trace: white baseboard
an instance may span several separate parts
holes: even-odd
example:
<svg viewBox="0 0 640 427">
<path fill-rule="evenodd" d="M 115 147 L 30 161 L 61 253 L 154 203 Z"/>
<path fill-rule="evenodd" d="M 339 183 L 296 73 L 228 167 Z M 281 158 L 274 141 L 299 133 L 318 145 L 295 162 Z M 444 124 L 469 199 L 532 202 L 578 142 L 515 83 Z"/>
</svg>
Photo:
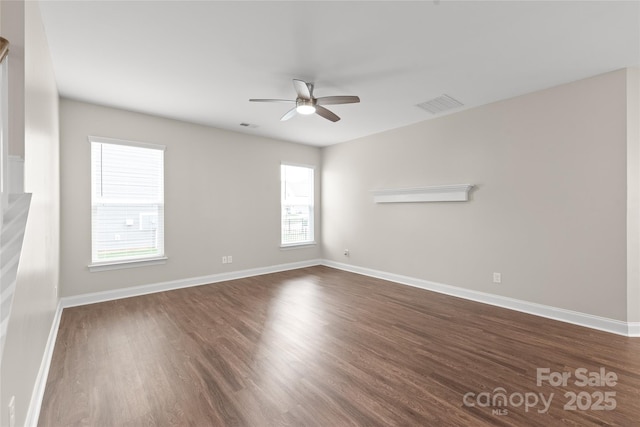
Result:
<svg viewBox="0 0 640 427">
<path fill-rule="evenodd" d="M 164 282 L 121 289 L 86 294 L 61 298 L 60 303 L 63 308 L 90 304 L 183 288 L 208 284 L 319 265 L 323 265 L 334 268 L 440 293 L 543 317 L 629 337 L 640 337 L 640 322 L 627 322 L 560 308 L 472 290 L 425 280 L 323 259 L 316 259 L 305 261 L 257 268 Z"/>
<path fill-rule="evenodd" d="M 628 325 L 628 336 L 633 337 L 640 337 L 640 322 L 629 322 Z"/>
<path fill-rule="evenodd" d="M 66 297 L 61 298 L 62 307 L 64 308 L 90 304 L 137 296 L 189 287 L 197 286 L 255 276 L 313 266 L 322 264 L 320 259 L 305 261 L 250 269 L 210 275 L 177 280 L 107 291 L 84 294 L 76 296 Z"/>
<path fill-rule="evenodd" d="M 62 312 L 64 308 L 96 303 L 189 287 L 202 285 L 319 265 L 325 266 L 436 292 L 556 320 L 629 337 L 640 337 L 640 322 L 625 322 L 559 308 L 471 290 L 415 278 L 332 261 L 316 259 L 305 261 L 217 274 L 101 292 L 60 298 L 54 317 L 28 411 L 25 426 L 32 427 L 37 425 Z"/>
<path fill-rule="evenodd" d="M 59 300 L 54 316 L 46 345 L 41 363 L 32 394 L 25 422 L 25 426 L 30 427 L 37 427 L 39 416 L 44 395 L 47 380 L 56 340 L 63 308 Z"/>
<path fill-rule="evenodd" d="M 472 290 L 410 277 L 327 260 L 323 260 L 322 265 L 338 269 L 394 282 L 465 299 L 509 309 L 547 318 L 586 327 L 629 337 L 640 337 L 640 322 L 631 323 L 550 306 Z"/>
<path fill-rule="evenodd" d="M 64 297 L 59 300 L 50 331 L 32 395 L 25 423 L 26 427 L 33 427 L 37 426 L 49 371 L 62 313 L 64 308 L 101 302 L 153 293 L 182 288 L 202 285 L 284 271 L 313 266 L 322 264 L 320 259 L 312 260 L 251 269 L 165 282 L 128 288 L 80 295 L 71 297 Z"/>
</svg>

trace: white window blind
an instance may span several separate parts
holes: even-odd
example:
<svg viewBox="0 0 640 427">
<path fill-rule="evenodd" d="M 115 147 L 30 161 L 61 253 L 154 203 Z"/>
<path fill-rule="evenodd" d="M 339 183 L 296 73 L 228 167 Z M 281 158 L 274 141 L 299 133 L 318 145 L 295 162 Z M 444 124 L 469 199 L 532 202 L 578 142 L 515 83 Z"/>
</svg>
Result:
<svg viewBox="0 0 640 427">
<path fill-rule="evenodd" d="M 282 164 L 281 167 L 281 246 L 314 243 L 314 168 L 308 167 Z"/>
<path fill-rule="evenodd" d="M 164 146 L 90 137 L 91 147 L 92 203 L 92 264 L 124 262 L 164 257 Z"/>
</svg>

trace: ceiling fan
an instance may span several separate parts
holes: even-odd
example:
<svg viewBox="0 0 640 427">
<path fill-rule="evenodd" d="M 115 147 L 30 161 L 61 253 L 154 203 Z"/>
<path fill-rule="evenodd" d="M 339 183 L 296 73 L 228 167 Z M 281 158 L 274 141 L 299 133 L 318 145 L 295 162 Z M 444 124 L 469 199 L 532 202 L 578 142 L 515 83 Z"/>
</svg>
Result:
<svg viewBox="0 0 640 427">
<path fill-rule="evenodd" d="M 281 121 L 286 121 L 298 114 L 307 115 L 315 113 L 328 120 L 336 123 L 341 118 L 331 111 L 323 107 L 323 105 L 337 104 L 360 103 L 359 96 L 330 96 L 317 98 L 313 97 L 313 84 L 297 79 L 293 79 L 293 84 L 298 97 L 294 100 L 274 99 L 250 99 L 251 102 L 268 102 L 291 103 L 295 103 L 295 107 L 282 116 Z"/>
</svg>

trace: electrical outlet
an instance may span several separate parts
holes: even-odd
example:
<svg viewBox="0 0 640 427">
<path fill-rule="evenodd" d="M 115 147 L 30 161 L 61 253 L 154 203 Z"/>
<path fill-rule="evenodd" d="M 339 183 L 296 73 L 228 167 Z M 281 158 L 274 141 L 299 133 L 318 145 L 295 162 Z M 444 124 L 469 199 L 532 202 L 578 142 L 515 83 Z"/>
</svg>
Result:
<svg viewBox="0 0 640 427">
<path fill-rule="evenodd" d="M 500 284 L 501 282 L 501 273 L 495 272 L 493 274 L 493 283 Z"/>
<path fill-rule="evenodd" d="M 227 264 L 228 262 L 227 256 L 223 256 L 222 259 L 222 264 Z"/>
<path fill-rule="evenodd" d="M 350 252 L 349 249 L 344 249 L 344 256 L 345 256 L 349 257 L 350 256 Z"/>
<path fill-rule="evenodd" d="M 233 261 L 233 257 L 231 256 L 227 256 L 227 261 L 228 263 L 232 263 Z"/>
<path fill-rule="evenodd" d="M 9 427 L 15 427 L 15 396 L 12 396 L 10 400 L 8 408 L 9 422 Z"/>
</svg>

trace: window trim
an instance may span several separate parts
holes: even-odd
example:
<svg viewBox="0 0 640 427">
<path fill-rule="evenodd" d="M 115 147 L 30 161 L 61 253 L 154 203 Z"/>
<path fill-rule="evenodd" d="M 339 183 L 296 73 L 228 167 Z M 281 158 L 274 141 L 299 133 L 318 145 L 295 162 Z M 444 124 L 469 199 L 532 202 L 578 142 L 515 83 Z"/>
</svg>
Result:
<svg viewBox="0 0 640 427">
<path fill-rule="evenodd" d="M 314 241 L 302 242 L 298 243 L 280 244 L 280 249 L 283 250 L 295 249 L 300 248 L 309 247 L 313 247 L 317 245 L 317 243 L 314 239 Z"/>
<path fill-rule="evenodd" d="M 88 143 L 103 143 L 117 145 L 132 146 L 142 148 L 154 149 L 164 151 L 166 152 L 166 147 L 165 145 L 143 142 L 103 137 L 94 136 L 90 135 L 88 138 Z"/>
<path fill-rule="evenodd" d="M 140 267 L 154 265 L 166 264 L 168 258 L 166 255 L 161 257 L 144 258 L 116 261 L 102 262 L 90 263 L 88 266 L 90 272 L 95 272 L 113 270 Z"/>
<path fill-rule="evenodd" d="M 91 250 L 91 261 L 88 266 L 90 272 L 95 272 L 131 268 L 155 265 L 165 264 L 168 259 L 165 248 L 164 235 L 164 213 L 165 203 L 164 190 L 165 164 L 163 159 L 162 169 L 163 187 L 163 195 L 162 199 L 163 211 L 163 242 L 162 244 L 163 254 L 154 256 L 105 261 L 103 262 L 97 261 L 93 261 L 93 213 L 91 213 L 91 240 L 90 244 Z M 159 150 L 166 153 L 166 146 L 164 145 L 135 141 L 89 135 L 87 138 L 90 147 L 92 143 L 101 143 Z M 90 201 L 91 208 L 93 211 L 93 183 L 91 186 Z M 90 165 L 94 161 L 90 153 Z M 93 175 L 90 180 L 93 182 Z"/>
<path fill-rule="evenodd" d="M 280 189 L 280 207 L 279 222 L 280 226 L 279 231 L 279 240 L 280 244 L 279 246 L 281 250 L 285 250 L 309 247 L 317 245 L 315 238 L 315 226 L 316 216 L 315 212 L 316 204 L 316 166 L 308 164 L 289 162 L 283 162 L 280 163 L 280 182 L 281 186 Z M 312 239 L 303 242 L 287 243 L 282 243 L 282 209 L 283 205 L 282 194 L 282 166 L 301 167 L 311 169 L 313 181 L 312 184 L 313 197 L 311 198 L 312 202 L 311 208 L 311 227 Z"/>
</svg>

